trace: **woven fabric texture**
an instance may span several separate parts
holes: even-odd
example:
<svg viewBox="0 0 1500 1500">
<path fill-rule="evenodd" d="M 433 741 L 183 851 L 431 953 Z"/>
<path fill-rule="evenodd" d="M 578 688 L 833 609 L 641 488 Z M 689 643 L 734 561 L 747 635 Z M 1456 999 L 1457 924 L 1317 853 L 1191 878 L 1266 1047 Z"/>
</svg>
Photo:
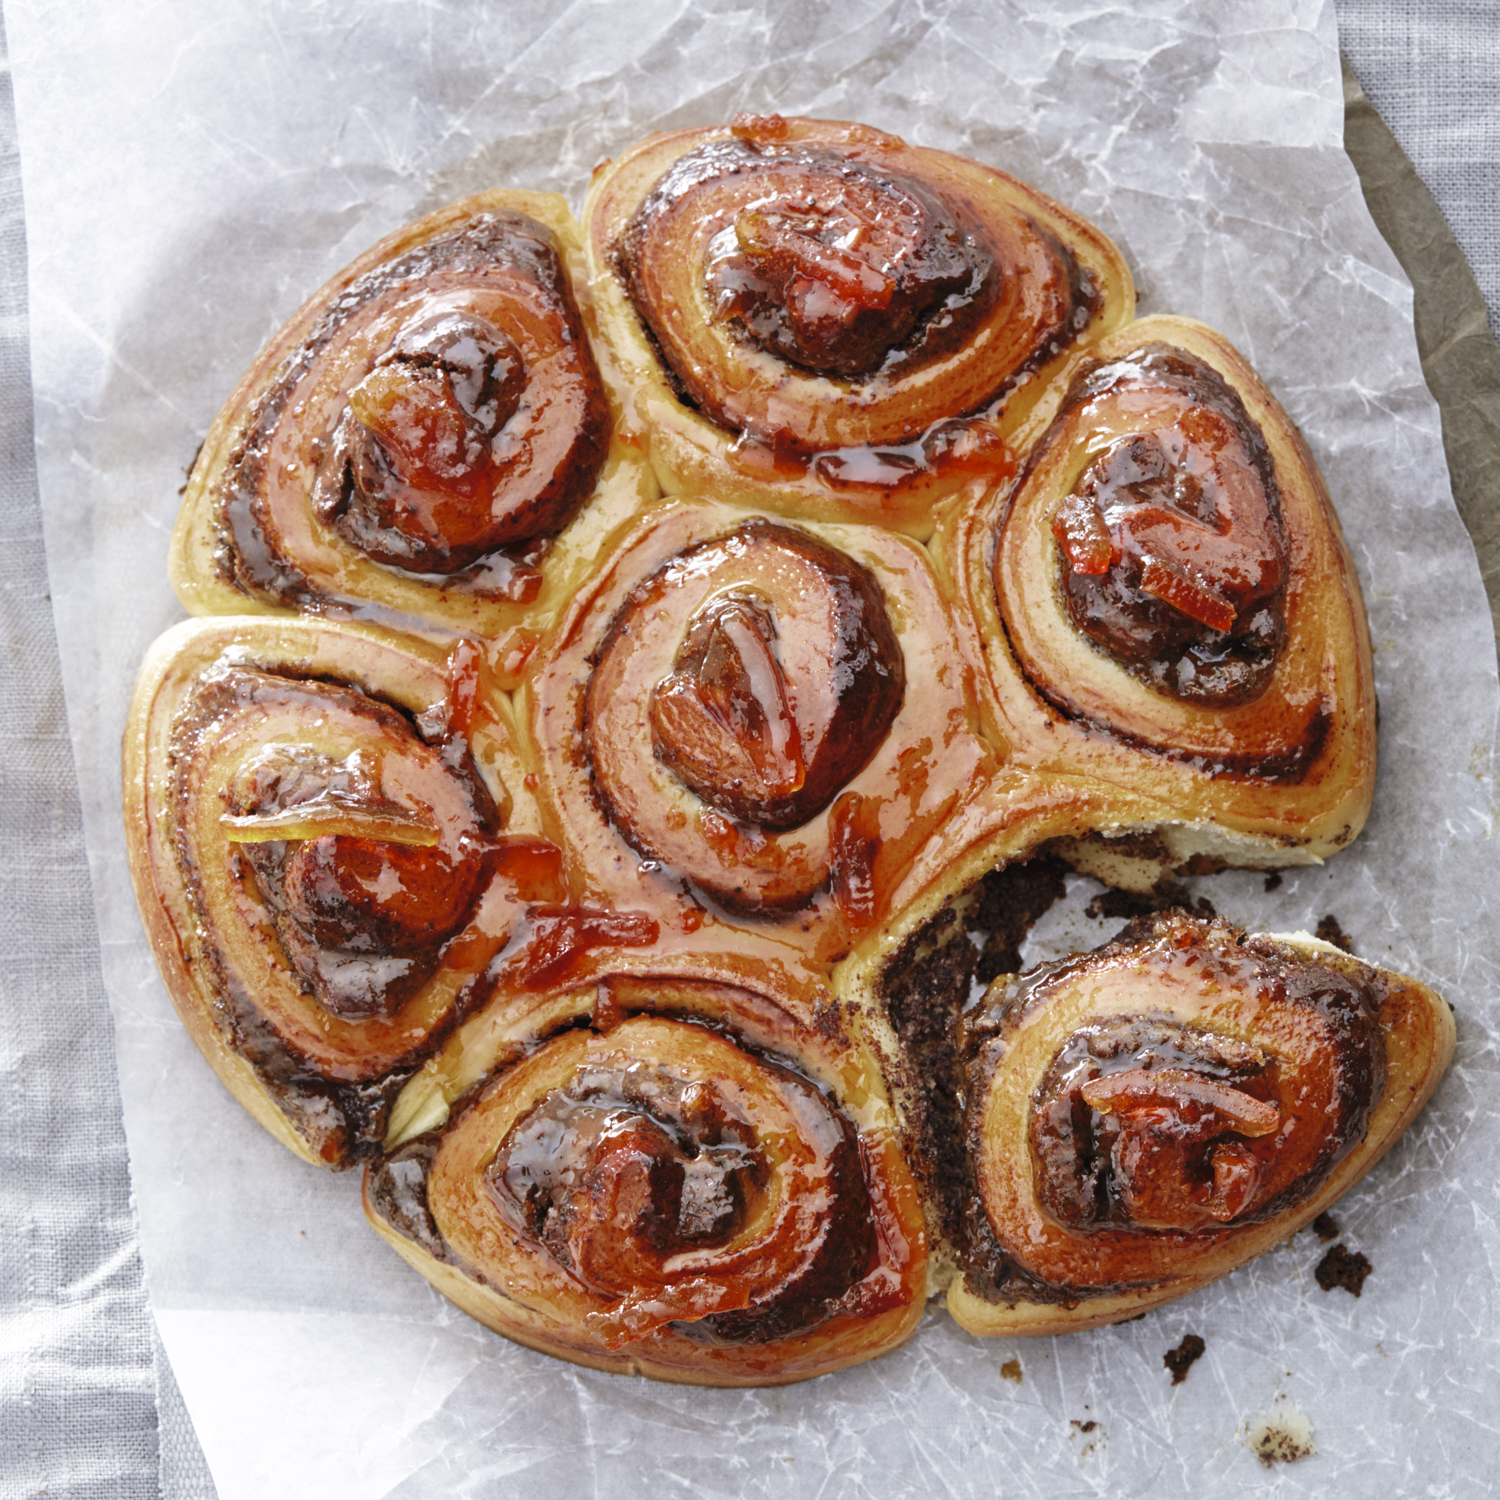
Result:
<svg viewBox="0 0 1500 1500">
<path fill-rule="evenodd" d="M 1341 46 L 1366 93 L 1426 182 L 1472 267 L 1488 307 L 1491 330 L 1500 338 L 1500 99 L 1500 6 L 1489 0 L 1342 0 L 1337 7 Z"/>
</svg>

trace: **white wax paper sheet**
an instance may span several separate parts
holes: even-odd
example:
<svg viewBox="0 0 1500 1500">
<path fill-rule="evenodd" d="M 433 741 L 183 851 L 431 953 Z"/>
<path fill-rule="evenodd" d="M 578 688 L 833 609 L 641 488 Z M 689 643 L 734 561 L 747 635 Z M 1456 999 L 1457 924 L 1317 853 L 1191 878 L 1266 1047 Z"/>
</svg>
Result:
<svg viewBox="0 0 1500 1500">
<path fill-rule="evenodd" d="M 51 579 L 86 817 L 146 1265 L 162 1333 L 223 1500 L 265 1496 L 664 1495 L 952 1496 L 1485 1493 L 1495 1430 L 1497 1221 L 1496 1025 L 1495 650 L 1473 554 L 1450 499 L 1436 413 L 1417 368 L 1407 285 L 1370 223 L 1340 139 L 1342 111 L 1333 7 L 1315 0 L 1153 0 L 1120 8 L 1088 0 L 893 0 L 475 4 L 437 0 L 8 0 L 29 234 L 37 439 Z M 181 614 L 165 580 L 165 553 L 185 468 L 215 411 L 259 346 L 310 291 L 382 233 L 456 195 L 496 184 L 558 190 L 579 206 L 590 167 L 652 128 L 721 121 L 740 108 L 857 119 L 1003 166 L 1091 216 L 1127 253 L 1147 310 L 1204 318 L 1241 346 L 1306 433 L 1334 494 L 1365 585 L 1376 645 L 1383 757 L 1374 815 L 1359 843 L 1320 870 L 1199 881 L 1220 911 L 1247 925 L 1290 931 L 1334 913 L 1362 955 L 1433 982 L 1458 1008 L 1458 1059 L 1422 1121 L 1336 1212 L 1343 1239 L 1375 1266 L 1360 1298 L 1318 1289 L 1311 1271 L 1325 1248 L 1308 1232 L 1207 1291 L 1120 1327 L 1053 1340 L 978 1342 L 934 1310 L 905 1349 L 861 1368 L 770 1393 L 687 1390 L 578 1370 L 502 1342 L 451 1309 L 364 1227 L 354 1181 L 298 1164 L 231 1103 L 176 1023 L 139 925 L 124 863 L 116 763 L 129 686 L 148 642 Z M 1107 937 L 1080 888 L 1033 939 L 1034 956 Z M 1263 1427 L 1312 1434 L 1307 1458 L 1263 1469 L 1248 1440 Z M 1182 1385 L 1171 1385 L 1161 1357 L 1191 1330 L 1207 1348 Z"/>
</svg>

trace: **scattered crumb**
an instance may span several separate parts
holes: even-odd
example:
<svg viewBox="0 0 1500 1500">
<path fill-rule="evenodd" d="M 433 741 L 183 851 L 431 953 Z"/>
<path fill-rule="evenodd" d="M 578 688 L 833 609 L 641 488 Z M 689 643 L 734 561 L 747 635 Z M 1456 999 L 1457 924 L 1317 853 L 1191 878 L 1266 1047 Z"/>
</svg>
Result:
<svg viewBox="0 0 1500 1500">
<path fill-rule="evenodd" d="M 1023 1373 L 1021 1364 L 1018 1358 L 1011 1358 L 1003 1363 L 1000 1370 L 1001 1377 L 1009 1381 L 1019 1384 L 1023 1382 Z"/>
<path fill-rule="evenodd" d="M 1352 940 L 1342 929 L 1336 917 L 1331 914 L 1326 914 L 1319 921 L 1315 930 L 1315 937 L 1329 943 L 1352 955 L 1354 951 Z"/>
<path fill-rule="evenodd" d="M 1273 871 L 1267 875 L 1264 884 L 1264 891 L 1269 894 L 1279 889 L 1284 881 L 1281 871 Z"/>
<path fill-rule="evenodd" d="M 1248 1430 L 1244 1441 L 1264 1466 L 1269 1467 L 1276 1463 L 1290 1463 L 1316 1454 L 1318 1450 L 1313 1440 L 1310 1420 L 1282 1397 L 1278 1397 L 1276 1413 L 1255 1423 Z"/>
<path fill-rule="evenodd" d="M 1173 1386 L 1181 1383 L 1186 1377 L 1191 1367 L 1205 1352 L 1205 1341 L 1196 1334 L 1189 1333 L 1185 1335 L 1180 1344 L 1163 1356 L 1165 1366 L 1171 1373 Z"/>
<path fill-rule="evenodd" d="M 1310 1226 L 1321 1241 L 1327 1242 L 1338 1238 L 1340 1231 L 1339 1226 L 1329 1211 L 1324 1211 L 1313 1220 Z"/>
<path fill-rule="evenodd" d="M 1092 1418 L 1074 1419 L 1070 1422 L 1071 1431 L 1070 1436 L 1079 1443 L 1077 1458 L 1080 1463 L 1096 1456 L 1106 1445 L 1106 1433 L 1098 1421 Z M 1090 1409 L 1086 1405 L 1085 1412 Z"/>
<path fill-rule="evenodd" d="M 1343 1243 L 1338 1243 L 1326 1252 L 1315 1269 L 1315 1278 L 1324 1292 L 1340 1287 L 1359 1298 L 1364 1281 L 1374 1268 L 1363 1253 L 1349 1250 Z"/>
</svg>

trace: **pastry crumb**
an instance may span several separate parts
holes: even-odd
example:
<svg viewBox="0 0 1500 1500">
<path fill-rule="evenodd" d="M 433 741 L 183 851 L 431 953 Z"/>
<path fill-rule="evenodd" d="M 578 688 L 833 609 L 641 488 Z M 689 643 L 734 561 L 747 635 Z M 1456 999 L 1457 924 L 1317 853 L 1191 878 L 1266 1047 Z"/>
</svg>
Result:
<svg viewBox="0 0 1500 1500">
<path fill-rule="evenodd" d="M 1328 1211 L 1323 1211 L 1312 1221 L 1310 1226 L 1321 1241 L 1327 1242 L 1338 1238 L 1340 1230 L 1336 1221 Z"/>
<path fill-rule="evenodd" d="M 1353 956 L 1354 952 L 1352 940 L 1342 928 L 1337 918 L 1331 914 L 1325 914 L 1319 921 L 1315 930 L 1315 936 L 1320 940 L 1330 944 Z"/>
<path fill-rule="evenodd" d="M 1374 1269 L 1364 1253 L 1349 1250 L 1345 1244 L 1339 1243 L 1327 1251 L 1313 1271 L 1318 1284 L 1325 1292 L 1340 1287 L 1359 1298 L 1365 1280 Z"/>
<path fill-rule="evenodd" d="M 1245 1436 L 1246 1444 L 1266 1468 L 1278 1463 L 1291 1463 L 1317 1454 L 1318 1450 L 1313 1438 L 1311 1421 L 1282 1396 L 1273 1414 L 1254 1423 Z"/>
<path fill-rule="evenodd" d="M 1018 1358 L 1012 1358 L 1005 1361 L 1000 1368 L 1000 1374 L 1003 1379 L 1019 1384 L 1023 1382 L 1023 1372 L 1021 1364 Z"/>
<path fill-rule="evenodd" d="M 1192 1365 L 1205 1353 L 1205 1341 L 1197 1334 L 1187 1333 L 1179 1344 L 1163 1356 L 1164 1366 L 1171 1372 L 1173 1386 L 1178 1385 L 1184 1381 Z"/>
</svg>

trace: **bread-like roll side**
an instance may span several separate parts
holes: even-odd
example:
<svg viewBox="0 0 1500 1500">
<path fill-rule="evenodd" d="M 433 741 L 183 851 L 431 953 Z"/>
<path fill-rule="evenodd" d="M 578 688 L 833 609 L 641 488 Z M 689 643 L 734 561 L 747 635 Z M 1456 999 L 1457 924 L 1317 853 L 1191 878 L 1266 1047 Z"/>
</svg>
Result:
<svg viewBox="0 0 1500 1500">
<path fill-rule="evenodd" d="M 436 638 L 465 633 L 488 640 L 496 670 L 512 682 L 545 617 L 562 602 L 604 533 L 657 493 L 640 455 L 618 440 L 617 419 L 591 349 L 592 306 L 575 294 L 582 283 L 580 234 L 561 197 L 496 190 L 461 200 L 385 237 L 311 297 L 261 353 L 216 419 L 195 462 L 173 540 L 169 573 L 183 603 L 197 614 L 284 610 L 375 619 Z"/>
<path fill-rule="evenodd" d="M 378 1232 L 445 1295 L 492 1329 L 527 1346 L 595 1368 L 708 1385 L 782 1385 L 877 1356 L 908 1338 L 925 1302 L 925 1242 L 921 1207 L 899 1151 L 879 1079 L 840 1024 L 828 993 L 804 983 L 776 994 L 723 981 L 737 961 L 712 959 L 659 972 L 626 958 L 631 967 L 608 970 L 584 988 L 496 993 L 457 1061 L 481 1074 L 442 1126 L 417 1136 L 365 1175 L 365 1211 Z"/>
<path fill-rule="evenodd" d="M 1221 920 L 1206 923 L 1173 912 L 1140 922 L 1097 952 L 996 981 L 982 1004 L 964 1017 L 960 1051 L 966 1067 L 967 1146 L 975 1182 L 958 1277 L 949 1288 L 948 1308 L 966 1330 L 983 1335 L 1056 1333 L 1116 1322 L 1212 1282 L 1299 1230 L 1356 1183 L 1407 1128 L 1433 1091 L 1451 1056 L 1455 1037 L 1451 1009 L 1423 983 L 1364 964 L 1315 938 L 1246 935 Z"/>
<path fill-rule="evenodd" d="M 556 848 L 538 837 L 505 701 L 488 689 L 478 647 L 463 641 L 448 650 L 367 628 L 258 616 L 183 623 L 157 641 L 139 676 L 126 729 L 123 789 L 128 856 L 146 929 L 173 1001 L 195 1043 L 241 1104 L 298 1156 L 340 1168 L 379 1152 L 389 1103 L 412 1071 L 458 1021 L 476 977 L 506 945 L 530 902 L 561 899 Z"/>
<path fill-rule="evenodd" d="M 992 733 L 1008 747 L 1011 764 L 1101 779 L 1172 807 L 1170 818 L 1127 831 L 1134 837 L 1082 840 L 1073 851 L 1077 867 L 1117 885 L 1142 889 L 1168 871 L 1313 863 L 1352 841 L 1367 817 L 1375 776 L 1374 688 L 1367 626 L 1357 577 L 1321 478 L 1298 432 L 1241 356 L 1211 329 L 1181 319 L 1152 316 L 1107 338 L 1080 363 L 1058 414 L 1015 480 L 977 507 L 947 515 L 935 549 L 962 599 L 966 644 L 984 664 L 979 676 Z M 1098 639 L 1086 634 L 1079 621 L 1103 623 Z M 1095 589 L 1070 603 L 1069 591 Z"/>
<path fill-rule="evenodd" d="M 1001 171 L 858 125 L 774 116 L 741 116 L 732 125 L 651 136 L 596 170 L 583 216 L 602 335 L 628 388 L 626 422 L 644 435 L 665 492 L 706 492 L 732 504 L 823 520 L 863 519 L 926 537 L 938 499 L 1013 469 L 1012 448 L 1030 410 L 1068 355 L 1129 319 L 1135 302 L 1130 273 L 1116 247 L 1087 221 Z"/>
</svg>

